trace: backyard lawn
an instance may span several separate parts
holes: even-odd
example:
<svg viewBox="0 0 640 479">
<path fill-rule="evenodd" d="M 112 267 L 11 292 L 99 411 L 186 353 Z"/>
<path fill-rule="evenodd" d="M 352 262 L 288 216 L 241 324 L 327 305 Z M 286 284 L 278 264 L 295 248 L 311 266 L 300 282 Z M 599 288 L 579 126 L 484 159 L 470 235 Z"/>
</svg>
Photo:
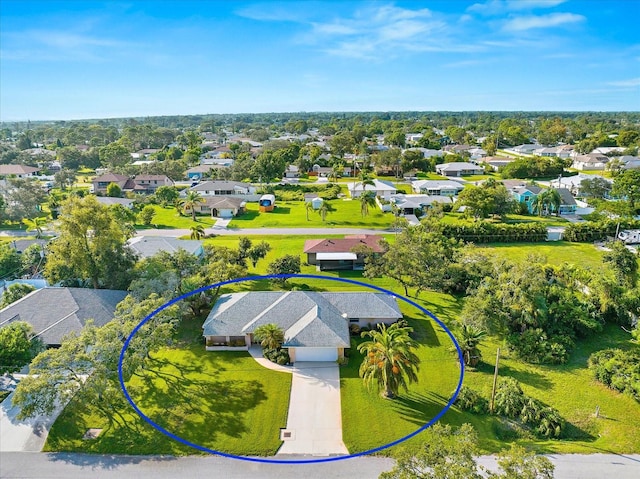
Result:
<svg viewBox="0 0 640 479">
<path fill-rule="evenodd" d="M 280 428 L 285 428 L 292 375 L 263 368 L 245 352 L 206 352 L 202 343 L 178 349 L 165 349 L 154 355 L 147 369 L 128 383 L 127 387 L 139 408 L 154 421 L 171 432 L 192 442 L 214 450 L 233 454 L 267 456 L 275 454 L 281 443 L 279 438 Z M 125 426 L 115 425 L 109 426 L 107 421 L 94 413 L 91 406 L 72 401 L 54 425 L 47 440 L 45 450 L 124 454 L 163 454 L 182 455 L 198 452 L 158 432 L 139 417 L 128 404 L 117 412 L 125 419 Z M 105 428 L 96 440 L 83 440 L 82 436 L 90 428 Z"/>
</svg>

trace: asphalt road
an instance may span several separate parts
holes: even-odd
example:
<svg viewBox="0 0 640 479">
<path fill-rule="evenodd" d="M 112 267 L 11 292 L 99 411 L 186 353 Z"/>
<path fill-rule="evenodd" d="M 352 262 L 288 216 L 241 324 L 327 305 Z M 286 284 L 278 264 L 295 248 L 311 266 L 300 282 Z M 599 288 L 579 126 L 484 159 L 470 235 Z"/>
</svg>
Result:
<svg viewBox="0 0 640 479">
<path fill-rule="evenodd" d="M 134 477 L 138 479 L 157 479 L 187 477 L 191 479 L 208 478 L 240 479 L 249 478 L 280 479 L 326 479 L 377 478 L 380 472 L 391 469 L 393 463 L 389 458 L 363 457 L 326 463 L 293 465 L 252 463 L 213 456 L 196 457 L 130 456 L 111 456 L 59 453 L 39 453 L 17 452 L 13 453 L 0 453 L 0 478 L 13 479 L 69 479 Z M 555 477 L 559 479 L 600 479 L 610 477 L 617 479 L 638 479 L 640 475 L 640 455 L 593 454 L 589 455 L 552 455 L 548 456 L 556 466 Z M 495 457 L 483 456 L 477 462 L 492 469 L 495 465 Z"/>
</svg>

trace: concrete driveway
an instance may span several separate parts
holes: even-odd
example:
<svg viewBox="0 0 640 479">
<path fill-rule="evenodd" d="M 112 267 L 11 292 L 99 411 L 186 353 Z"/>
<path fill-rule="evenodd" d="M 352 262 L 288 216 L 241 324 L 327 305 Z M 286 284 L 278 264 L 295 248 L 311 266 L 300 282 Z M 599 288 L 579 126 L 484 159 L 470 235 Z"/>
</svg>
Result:
<svg viewBox="0 0 640 479">
<path fill-rule="evenodd" d="M 332 362 L 296 362 L 292 371 L 293 375 L 286 431 L 282 431 L 281 436 L 284 441 L 277 455 L 310 455 L 317 456 L 346 455 L 348 451 L 342 440 L 342 429 L 339 366 Z"/>
<path fill-rule="evenodd" d="M 16 451 L 31 452 L 40 452 L 45 442 L 50 428 L 53 423 L 61 411 L 62 407 L 57 408 L 51 416 L 40 416 L 21 421 L 16 418 L 20 408 L 12 404 L 13 392 L 0 404 L 0 452 L 12 452 Z"/>
</svg>

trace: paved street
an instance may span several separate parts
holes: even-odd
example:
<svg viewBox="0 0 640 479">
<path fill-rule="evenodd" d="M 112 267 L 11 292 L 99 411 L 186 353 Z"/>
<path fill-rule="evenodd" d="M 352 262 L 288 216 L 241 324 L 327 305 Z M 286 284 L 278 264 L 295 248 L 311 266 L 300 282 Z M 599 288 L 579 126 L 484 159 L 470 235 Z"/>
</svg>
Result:
<svg viewBox="0 0 640 479">
<path fill-rule="evenodd" d="M 241 479 L 247 478 L 274 479 L 323 479 L 327 478 L 338 479 L 376 479 L 381 472 L 389 469 L 394 465 L 390 459 L 374 457 L 362 457 L 327 463 L 294 465 L 253 463 L 212 456 L 195 457 L 129 456 L 15 452 L 11 453 L 0 453 L 0 477 L 4 479 L 84 479 L 88 478 L 109 479 L 132 477 L 139 479 L 173 479 L 177 477 Z M 556 466 L 555 479 L 602 479 L 608 477 L 619 479 L 637 479 L 640 475 L 640 455 L 617 455 L 596 454 L 592 455 L 554 455 L 548 456 Z M 494 457 L 480 457 L 479 463 L 490 467 L 496 463 Z"/>
</svg>

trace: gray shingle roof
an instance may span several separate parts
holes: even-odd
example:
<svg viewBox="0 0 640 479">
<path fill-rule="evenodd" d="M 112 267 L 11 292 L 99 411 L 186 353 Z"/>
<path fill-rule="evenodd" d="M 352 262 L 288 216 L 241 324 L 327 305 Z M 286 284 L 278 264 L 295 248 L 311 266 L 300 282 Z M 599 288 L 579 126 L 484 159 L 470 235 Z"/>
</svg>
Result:
<svg viewBox="0 0 640 479">
<path fill-rule="evenodd" d="M 102 326 L 112 319 L 117 305 L 127 295 L 127 291 L 86 289 L 80 288 L 52 288 L 38 289 L 0 311 L 0 326 L 16 321 L 25 321 L 32 326 L 36 334 L 48 345 L 60 345 L 63 337 L 73 332 L 79 333 L 89 319 L 93 319 L 95 325 Z"/>
<path fill-rule="evenodd" d="M 129 239 L 127 243 L 132 250 L 141 258 L 146 258 L 154 255 L 161 251 L 165 251 L 171 253 L 176 253 L 180 248 L 191 254 L 198 255 L 202 253 L 203 242 L 198 240 L 181 240 L 174 238 L 166 237 L 144 236 L 140 236 Z"/>
<path fill-rule="evenodd" d="M 237 336 L 253 332 L 261 325 L 275 323 L 285 331 L 285 346 L 330 347 L 348 347 L 350 343 L 348 327 L 350 318 L 378 320 L 394 320 L 402 317 L 395 298 L 382 293 L 357 292 L 351 293 L 325 293 L 295 291 L 291 292 L 253 292 L 228 294 L 221 296 L 203 324 L 203 335 L 208 336 Z"/>
</svg>

